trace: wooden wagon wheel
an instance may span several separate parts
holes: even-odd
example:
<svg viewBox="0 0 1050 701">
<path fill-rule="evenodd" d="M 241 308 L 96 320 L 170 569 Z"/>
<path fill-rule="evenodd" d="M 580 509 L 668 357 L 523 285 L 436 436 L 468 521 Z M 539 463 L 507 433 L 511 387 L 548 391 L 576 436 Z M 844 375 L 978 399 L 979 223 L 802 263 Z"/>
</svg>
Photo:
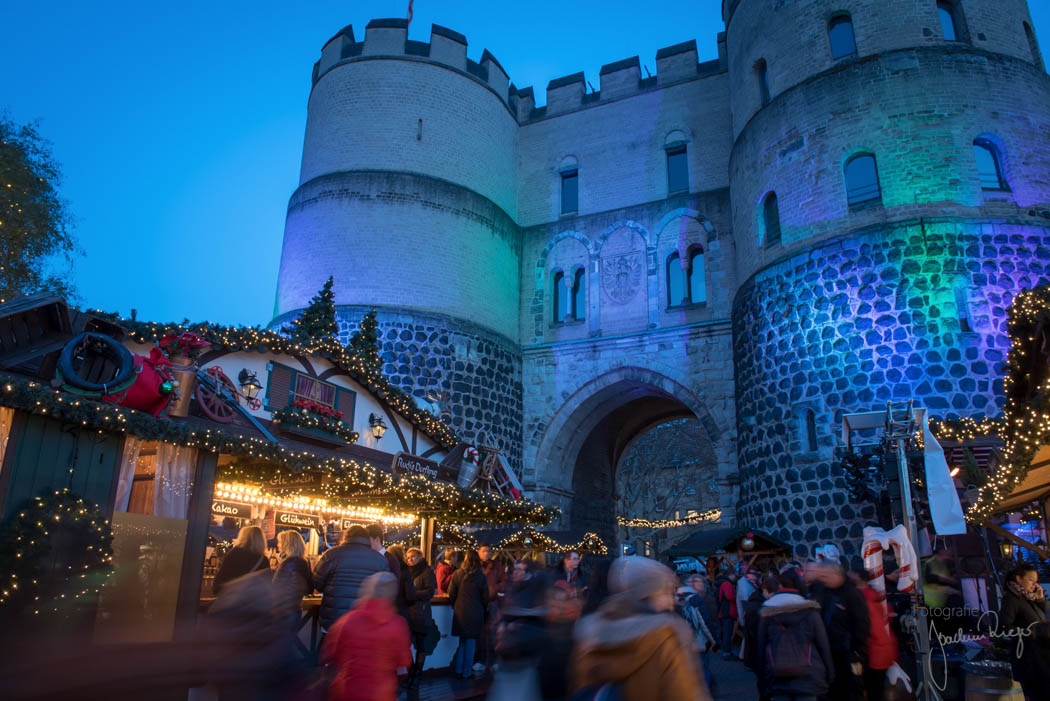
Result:
<svg viewBox="0 0 1050 701">
<path fill-rule="evenodd" d="M 215 421 L 222 423 L 229 423 L 234 418 L 235 410 L 223 394 L 228 394 L 235 402 L 239 401 L 237 389 L 232 382 L 218 366 L 213 366 L 205 371 L 219 388 L 218 392 L 214 391 L 201 382 L 197 382 L 196 398 L 201 409 L 205 415 Z"/>
</svg>

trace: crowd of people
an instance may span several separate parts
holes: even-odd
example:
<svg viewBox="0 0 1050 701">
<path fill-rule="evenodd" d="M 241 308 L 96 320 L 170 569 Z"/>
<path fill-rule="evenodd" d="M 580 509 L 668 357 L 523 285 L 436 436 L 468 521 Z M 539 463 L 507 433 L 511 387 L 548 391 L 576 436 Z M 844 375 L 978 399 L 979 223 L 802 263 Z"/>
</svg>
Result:
<svg viewBox="0 0 1050 701">
<path fill-rule="evenodd" d="M 381 526 L 347 528 L 339 545 L 328 549 L 311 569 L 304 556 L 304 541 L 297 531 L 278 534 L 279 566 L 271 573 L 260 528 L 244 527 L 216 576 L 213 630 L 245 637 L 245 626 L 256 625 L 254 659 L 271 660 L 250 683 L 260 694 L 246 694 L 243 677 L 216 684 L 223 698 L 284 698 L 288 678 L 310 679 L 310 674 L 281 664 L 280 644 L 266 647 L 259 601 L 268 601 L 273 612 L 265 631 L 292 634 L 299 623 L 302 597 L 315 591 L 321 594 L 320 614 L 322 679 L 314 681 L 315 699 L 396 699 L 399 687 L 417 687 L 425 661 L 441 639 L 431 608 L 434 596 L 444 596 L 452 609 L 452 634 L 459 642 L 447 666 L 459 680 L 491 672 L 490 700 L 499 701 L 553 699 L 707 699 L 719 684 L 710 661 L 715 654 L 742 663 L 754 672 L 758 697 L 764 701 L 883 700 L 899 675 L 899 644 L 884 593 L 869 586 L 865 571 L 845 567 L 834 545 L 818 548 L 816 559 L 762 570 L 744 561 L 714 574 L 688 573 L 679 578 L 665 565 L 644 557 L 594 558 L 583 571 L 580 552 L 566 552 L 548 569 L 542 555 L 511 561 L 486 545 L 463 551 L 446 550 L 433 570 L 418 548 L 384 547 Z M 1043 625 L 1050 632 L 1047 603 L 1030 567 L 1011 571 L 1001 614 L 1003 626 Z M 1014 662 L 1015 675 L 1030 698 L 1050 698 L 1048 646 L 1032 644 Z M 942 552 L 928 562 L 925 574 L 934 601 L 958 591 Z"/>
</svg>

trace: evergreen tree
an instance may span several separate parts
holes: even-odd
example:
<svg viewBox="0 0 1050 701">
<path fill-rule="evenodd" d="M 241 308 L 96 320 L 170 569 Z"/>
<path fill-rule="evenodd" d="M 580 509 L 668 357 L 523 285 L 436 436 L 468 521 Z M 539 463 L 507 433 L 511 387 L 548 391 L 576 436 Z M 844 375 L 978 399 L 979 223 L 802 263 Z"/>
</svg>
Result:
<svg viewBox="0 0 1050 701">
<path fill-rule="evenodd" d="M 367 313 L 359 325 L 359 329 L 352 336 L 348 347 L 371 368 L 379 370 L 380 364 L 377 313 L 374 309 Z"/>
<path fill-rule="evenodd" d="M 336 337 L 338 330 L 335 314 L 334 295 L 332 291 L 333 277 L 330 276 L 320 291 L 311 299 L 309 304 L 297 320 L 293 321 L 289 331 L 293 340 L 300 343 L 307 343 L 329 337 Z"/>
</svg>

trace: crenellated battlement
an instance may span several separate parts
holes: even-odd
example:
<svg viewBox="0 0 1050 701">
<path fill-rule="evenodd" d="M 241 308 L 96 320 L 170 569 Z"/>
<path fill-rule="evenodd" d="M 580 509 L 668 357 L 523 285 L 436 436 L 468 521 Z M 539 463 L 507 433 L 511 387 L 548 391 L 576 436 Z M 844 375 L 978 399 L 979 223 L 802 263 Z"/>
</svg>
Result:
<svg viewBox="0 0 1050 701">
<path fill-rule="evenodd" d="M 660 49 L 655 57 L 656 72 L 642 77 L 642 65 L 637 55 L 601 67 L 598 91 L 589 91 L 585 74 L 580 72 L 552 80 L 547 87 L 546 107 L 536 108 L 533 87 L 519 88 L 510 82 L 505 69 L 487 48 L 483 51 L 479 63 L 467 58 L 467 40 L 464 35 L 439 25 L 432 25 L 430 43 L 408 40 L 408 21 L 400 18 L 371 20 L 366 27 L 363 41 L 357 41 L 352 26 L 345 27 L 323 46 L 321 57 L 313 68 L 313 84 L 334 67 L 347 62 L 376 57 L 403 57 L 434 62 L 462 72 L 488 87 L 504 102 L 520 123 L 548 117 L 726 71 L 724 34 L 718 36 L 718 59 L 699 64 L 695 40 Z"/>
</svg>

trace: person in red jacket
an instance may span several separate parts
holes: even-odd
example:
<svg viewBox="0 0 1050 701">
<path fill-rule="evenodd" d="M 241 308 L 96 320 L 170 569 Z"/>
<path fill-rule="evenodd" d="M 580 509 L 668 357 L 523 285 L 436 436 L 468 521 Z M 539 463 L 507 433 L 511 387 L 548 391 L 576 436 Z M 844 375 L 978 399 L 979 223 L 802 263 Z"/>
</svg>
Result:
<svg viewBox="0 0 1050 701">
<path fill-rule="evenodd" d="M 452 576 L 456 570 L 455 553 L 451 548 L 444 550 L 442 561 L 438 563 L 435 569 L 435 575 L 437 583 L 437 595 L 442 596 L 447 595 L 448 589 Z"/>
<path fill-rule="evenodd" d="M 868 699 L 884 699 L 887 671 L 898 659 L 899 653 L 898 640 L 890 627 L 885 600 L 885 595 L 880 593 L 863 581 L 860 587 L 865 599 L 870 620 L 870 631 L 868 639 L 868 663 L 862 674 Z"/>
<path fill-rule="evenodd" d="M 718 616 L 720 623 L 722 656 L 725 660 L 734 658 L 732 648 L 733 634 L 737 617 L 735 594 L 736 590 L 735 585 L 737 577 L 735 572 L 729 570 L 719 584 L 717 597 L 718 603 Z"/>
<path fill-rule="evenodd" d="M 353 609 L 338 619 L 329 630 L 322 647 L 321 663 L 335 666 L 337 671 L 327 696 L 328 701 L 396 701 L 398 693 L 397 671 L 399 667 L 408 668 L 412 663 L 410 633 L 405 619 L 397 613 L 393 603 L 398 591 L 398 579 L 390 572 L 380 572 L 367 577 L 362 584 L 358 600 Z"/>
</svg>

